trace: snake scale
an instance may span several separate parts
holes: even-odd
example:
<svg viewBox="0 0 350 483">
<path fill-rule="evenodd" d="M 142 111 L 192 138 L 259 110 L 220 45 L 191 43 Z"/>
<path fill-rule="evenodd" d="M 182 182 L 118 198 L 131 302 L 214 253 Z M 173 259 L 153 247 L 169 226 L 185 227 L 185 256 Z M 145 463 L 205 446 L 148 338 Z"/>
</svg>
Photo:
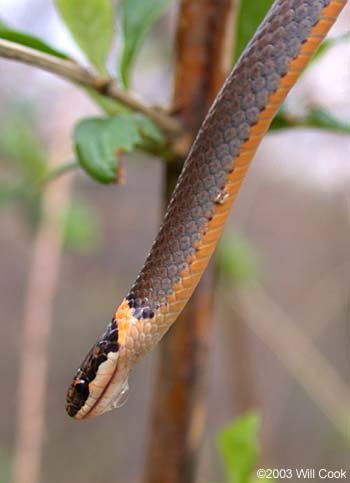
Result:
<svg viewBox="0 0 350 483">
<path fill-rule="evenodd" d="M 219 92 L 201 127 L 187 158 L 172 197 L 162 225 L 144 265 L 131 289 L 118 308 L 110 323 L 84 359 L 68 390 L 66 408 L 69 415 L 79 420 L 94 417 L 122 404 L 126 397 L 128 376 L 136 363 L 158 343 L 182 310 L 199 281 L 216 246 L 231 207 L 258 146 L 282 102 L 345 5 L 347 0 L 276 0 Z"/>
</svg>

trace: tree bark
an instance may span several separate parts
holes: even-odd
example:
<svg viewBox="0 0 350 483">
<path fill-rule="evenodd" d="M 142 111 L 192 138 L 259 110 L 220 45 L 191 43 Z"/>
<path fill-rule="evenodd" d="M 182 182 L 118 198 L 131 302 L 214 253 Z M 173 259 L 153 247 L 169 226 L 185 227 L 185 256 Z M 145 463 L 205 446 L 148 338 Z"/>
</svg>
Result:
<svg viewBox="0 0 350 483">
<path fill-rule="evenodd" d="M 155 385 L 151 419 L 151 428 L 145 474 L 145 483 L 191 483 L 195 480 L 196 464 L 205 426 L 206 416 L 206 405 L 205 388 L 214 288 L 214 271 L 211 263 L 195 292 L 174 326 L 164 338 L 161 345 L 158 370 Z M 234 11 L 235 2 L 231 0 L 181 0 L 176 37 L 176 59 L 173 110 L 186 128 L 186 133 L 181 139 L 182 151 L 190 146 L 198 129 L 223 82 L 230 68 Z M 177 179 L 184 160 L 167 166 L 165 186 L 165 200 L 168 201 Z"/>
</svg>

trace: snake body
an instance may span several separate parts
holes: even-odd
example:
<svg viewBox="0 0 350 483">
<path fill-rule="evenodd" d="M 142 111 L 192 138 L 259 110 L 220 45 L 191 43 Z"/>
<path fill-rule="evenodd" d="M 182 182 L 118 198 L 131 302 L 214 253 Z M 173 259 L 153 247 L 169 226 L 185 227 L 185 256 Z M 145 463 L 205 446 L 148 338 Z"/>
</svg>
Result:
<svg viewBox="0 0 350 483">
<path fill-rule="evenodd" d="M 130 291 L 117 310 L 112 320 L 88 354 L 78 370 L 68 391 L 66 408 L 69 415 L 77 419 L 91 418 L 122 404 L 126 394 L 129 373 L 140 359 L 156 345 L 182 310 L 200 279 L 216 246 L 231 207 L 258 146 L 282 102 L 344 6 L 347 0 L 276 0 L 223 86 L 205 119 L 189 154 L 175 189 L 162 225 L 144 265 Z"/>
</svg>

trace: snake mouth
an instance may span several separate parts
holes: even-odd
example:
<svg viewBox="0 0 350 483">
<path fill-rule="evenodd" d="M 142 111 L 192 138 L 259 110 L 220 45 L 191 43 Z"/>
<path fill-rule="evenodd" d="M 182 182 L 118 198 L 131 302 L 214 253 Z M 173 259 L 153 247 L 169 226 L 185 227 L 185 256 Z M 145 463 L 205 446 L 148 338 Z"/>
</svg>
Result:
<svg viewBox="0 0 350 483">
<path fill-rule="evenodd" d="M 120 370 L 118 362 L 119 357 L 119 353 L 109 353 L 106 361 L 102 363 L 97 372 L 96 377 L 89 385 L 90 394 L 85 404 L 87 411 L 78 412 L 75 418 L 80 419 L 89 419 L 95 417 L 113 409 L 122 407 L 127 400 L 129 387 L 128 384 L 128 374 L 124 371 Z"/>
<path fill-rule="evenodd" d="M 100 364 L 92 381 L 87 382 L 86 378 L 82 377 L 82 372 L 80 369 L 75 378 L 68 391 L 66 409 L 68 414 L 76 420 L 89 419 L 102 414 L 112 409 L 121 407 L 127 401 L 128 391 L 128 372 L 119 369 L 119 353 L 110 352 L 107 356 L 106 360 Z"/>
</svg>

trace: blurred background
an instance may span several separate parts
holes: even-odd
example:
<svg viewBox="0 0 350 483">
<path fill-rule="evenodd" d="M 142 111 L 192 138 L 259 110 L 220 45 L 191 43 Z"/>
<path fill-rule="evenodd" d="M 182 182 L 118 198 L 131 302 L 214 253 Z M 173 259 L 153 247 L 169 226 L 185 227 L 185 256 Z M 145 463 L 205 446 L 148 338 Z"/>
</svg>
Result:
<svg viewBox="0 0 350 483">
<path fill-rule="evenodd" d="M 38 226 L 38 197 L 31 184 L 47 162 L 54 167 L 74 158 L 71 133 L 79 118 L 98 114 L 97 108 L 78 88 L 50 74 L 28 66 L 0 59 L 0 176 L 0 263 L 1 345 L 0 483 L 9 483 L 15 453 L 19 394 L 19 367 L 22 350 L 22 323 L 29 317 L 42 316 L 39 295 L 51 297 L 48 351 L 42 482 L 139 482 L 144 462 L 151 399 L 157 350 L 144 360 L 131 376 L 129 401 L 123 408 L 81 425 L 67 417 L 64 408 L 66 390 L 75 369 L 133 282 L 157 232 L 162 210 L 163 160 L 137 153 L 125 157 L 126 185 L 103 185 L 97 183 L 80 170 L 65 175 L 51 185 L 57 187 L 45 195 L 47 218 L 56 222 Z M 198 482 L 223 482 L 223 469 L 216 443 L 218 431 L 234 419 L 253 409 L 261 418 L 258 466 L 274 468 L 345 468 L 349 461 L 349 412 L 350 228 L 350 134 L 299 127 L 271 132 L 263 141 L 227 224 L 219 261 L 222 271 L 216 296 L 212 328 L 208 389 L 208 420 L 200 460 Z M 287 107 L 294 116 L 303 115 L 311 105 L 320 105 L 343 124 L 350 124 L 350 42 L 339 42 L 309 68 L 288 98 Z M 156 24 L 139 55 L 133 74 L 133 89 L 149 103 L 168 104 L 172 94 L 173 42 L 177 6 L 175 2 Z M 0 0 L 0 19 L 18 29 L 35 34 L 84 63 L 83 58 L 50 0 Z M 333 38 L 349 31 L 350 13 L 346 8 L 329 35 Z M 26 391 L 36 393 L 35 381 L 28 380 Z M 64 224 L 61 219 L 62 206 L 69 212 Z"/>
</svg>

